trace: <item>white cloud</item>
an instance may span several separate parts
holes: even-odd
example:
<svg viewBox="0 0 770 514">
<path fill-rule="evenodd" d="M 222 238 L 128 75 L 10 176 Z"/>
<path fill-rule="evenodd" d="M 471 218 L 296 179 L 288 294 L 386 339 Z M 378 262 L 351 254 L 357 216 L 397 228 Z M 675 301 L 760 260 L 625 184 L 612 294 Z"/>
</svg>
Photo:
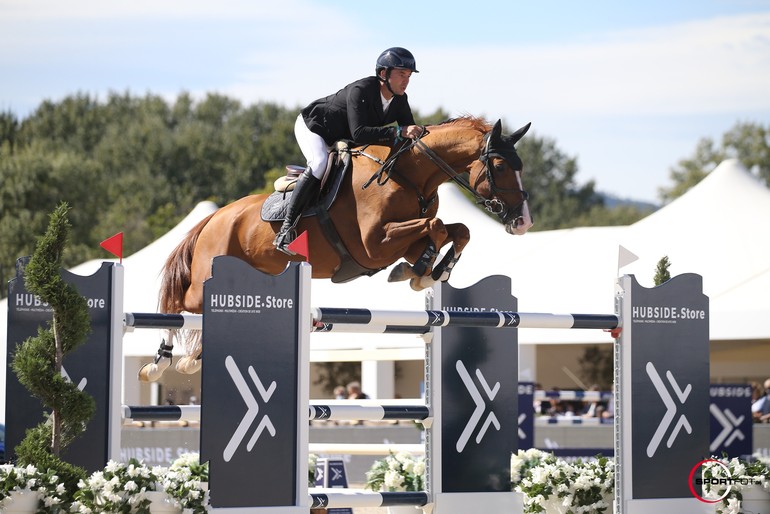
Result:
<svg viewBox="0 0 770 514">
<path fill-rule="evenodd" d="M 454 105 L 459 97 L 465 99 L 476 109 L 485 109 L 488 105 L 525 104 L 531 109 L 543 113 L 582 114 L 674 114 L 770 108 L 770 18 L 768 14 L 760 16 L 743 16 L 717 19 L 612 35 L 599 41 L 557 47 L 541 46 L 478 49 L 433 49 L 423 57 L 434 69 L 443 70 L 438 76 L 429 71 L 425 78 L 427 91 L 439 91 L 444 105 Z M 459 70 L 452 67 L 452 61 L 465 63 Z"/>
<path fill-rule="evenodd" d="M 121 1 L 89 0 L 69 0 L 65 2 L 57 0 L 3 0 L 2 5 L 3 18 L 9 21 L 30 21 L 52 19 L 65 21 L 69 20 L 147 18 L 180 20 L 185 19 L 257 19 L 263 21 L 271 19 L 289 22 L 296 17 L 296 9 L 303 9 L 299 12 L 310 13 L 315 10 L 312 3 L 301 0 L 281 0 L 281 2 L 256 2 L 249 0 L 220 0 L 216 2 L 205 0 L 143 0 Z"/>
<path fill-rule="evenodd" d="M 452 41 L 443 41 L 438 46 L 413 48 L 422 72 L 413 78 L 409 91 L 413 105 L 423 112 L 430 112 L 439 107 L 459 112 L 494 115 L 523 110 L 543 115 L 589 116 L 600 115 L 670 115 L 770 109 L 770 14 L 727 17 L 603 35 L 590 41 L 582 40 L 569 45 L 473 46 Z M 315 46 L 311 37 L 287 42 L 268 53 L 258 52 L 247 58 L 237 79 L 223 89 L 248 100 L 271 99 L 291 104 L 307 102 L 319 96 L 332 93 L 346 82 L 370 73 L 380 48 L 363 33 L 356 39 L 356 45 L 346 47 L 343 40 L 328 34 Z"/>
</svg>

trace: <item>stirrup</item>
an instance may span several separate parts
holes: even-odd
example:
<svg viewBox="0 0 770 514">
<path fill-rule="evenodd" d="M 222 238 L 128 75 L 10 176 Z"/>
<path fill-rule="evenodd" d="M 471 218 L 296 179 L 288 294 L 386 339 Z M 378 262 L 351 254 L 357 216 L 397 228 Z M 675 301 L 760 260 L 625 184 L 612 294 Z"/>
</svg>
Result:
<svg viewBox="0 0 770 514">
<path fill-rule="evenodd" d="M 297 238 L 297 234 L 295 229 L 291 228 L 284 233 L 277 234 L 273 242 L 276 249 L 282 252 L 287 255 L 292 256 L 296 255 L 296 253 L 286 247 L 290 244 Z"/>
</svg>

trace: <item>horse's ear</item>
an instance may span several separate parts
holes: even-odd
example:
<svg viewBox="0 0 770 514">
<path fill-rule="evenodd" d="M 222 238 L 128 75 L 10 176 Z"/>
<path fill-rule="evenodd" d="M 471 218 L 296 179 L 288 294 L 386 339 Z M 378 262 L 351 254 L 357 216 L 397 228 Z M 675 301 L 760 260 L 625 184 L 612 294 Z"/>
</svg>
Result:
<svg viewBox="0 0 770 514">
<path fill-rule="evenodd" d="M 495 140 L 495 139 L 499 140 L 501 138 L 502 134 L 502 124 L 501 119 L 498 119 L 494 125 L 492 130 L 491 133 L 491 139 Z"/>
<path fill-rule="evenodd" d="M 509 136 L 508 140 L 509 139 L 513 145 L 520 140 L 527 132 L 531 125 L 531 121 L 524 126 L 519 129 Z"/>
</svg>

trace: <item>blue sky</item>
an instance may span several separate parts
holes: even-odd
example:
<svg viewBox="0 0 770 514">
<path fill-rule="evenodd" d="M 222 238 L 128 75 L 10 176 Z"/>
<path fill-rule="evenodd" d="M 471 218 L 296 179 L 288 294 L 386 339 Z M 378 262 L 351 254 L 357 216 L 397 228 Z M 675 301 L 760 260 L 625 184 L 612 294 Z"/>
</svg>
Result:
<svg viewBox="0 0 770 514">
<path fill-rule="evenodd" d="M 56 100 L 79 91 L 104 99 L 109 91 L 159 94 L 171 100 L 182 90 L 199 97 L 213 91 L 240 99 L 245 105 L 264 100 L 295 108 L 334 91 L 353 80 L 371 74 L 375 57 L 388 46 L 405 46 L 414 52 L 421 73 L 414 76 L 408 91 L 413 108 L 427 115 L 440 106 L 452 115 L 471 114 L 502 120 L 508 133 L 531 120 L 535 134 L 552 138 L 563 152 L 578 159 L 580 183 L 594 179 L 598 189 L 621 197 L 656 201 L 658 187 L 670 185 L 669 168 L 691 155 L 702 137 L 718 139 L 738 121 L 770 124 L 770 0 L 731 0 L 609 2 L 487 0 L 483 2 L 428 1 L 394 4 L 355 1 L 153 0 L 0 0 L 0 109 L 24 118 L 44 99 Z"/>
</svg>

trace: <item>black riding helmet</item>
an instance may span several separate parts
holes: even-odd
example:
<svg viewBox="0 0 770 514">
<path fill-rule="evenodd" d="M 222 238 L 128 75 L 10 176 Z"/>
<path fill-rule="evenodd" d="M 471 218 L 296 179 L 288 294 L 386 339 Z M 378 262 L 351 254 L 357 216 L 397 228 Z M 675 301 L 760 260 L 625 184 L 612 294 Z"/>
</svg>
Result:
<svg viewBox="0 0 770 514">
<path fill-rule="evenodd" d="M 417 73 L 415 59 L 411 52 L 404 48 L 398 47 L 394 47 L 386 50 L 381 53 L 376 62 L 376 72 L 378 76 L 381 69 L 384 69 L 388 70 L 388 75 L 391 68 L 399 68 L 411 70 L 412 72 Z"/>
</svg>

